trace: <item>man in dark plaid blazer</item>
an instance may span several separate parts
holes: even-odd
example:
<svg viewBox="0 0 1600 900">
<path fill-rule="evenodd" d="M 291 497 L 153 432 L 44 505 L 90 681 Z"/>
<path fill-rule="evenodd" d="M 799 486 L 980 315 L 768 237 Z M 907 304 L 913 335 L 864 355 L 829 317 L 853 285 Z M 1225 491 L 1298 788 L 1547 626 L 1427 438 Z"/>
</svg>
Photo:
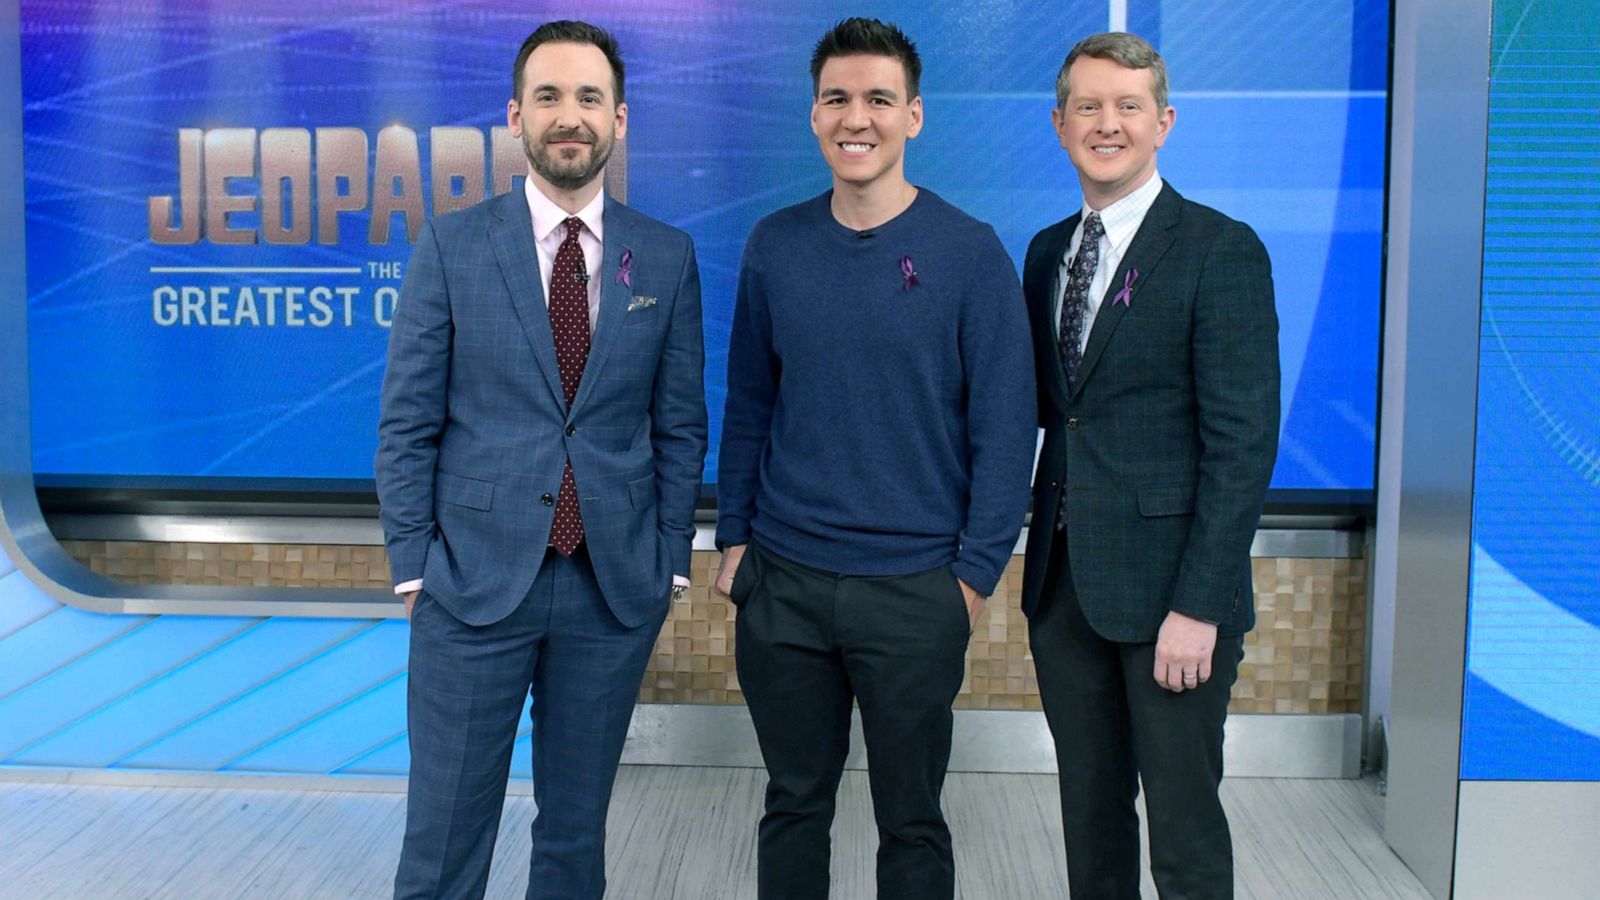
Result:
<svg viewBox="0 0 1600 900">
<path fill-rule="evenodd" d="M 606 808 L 645 664 L 669 607 L 669 593 L 687 584 L 696 500 L 707 439 L 699 279 L 689 236 L 606 197 L 600 181 L 613 143 L 626 132 L 622 63 L 610 35 L 582 22 L 552 22 L 530 34 L 517 59 L 507 122 L 530 159 L 526 187 L 431 221 L 421 232 L 395 312 L 384 385 L 376 473 L 392 575 L 412 617 L 408 702 L 411 762 L 405 837 L 395 885 L 396 898 L 483 896 L 519 721 L 530 692 L 536 818 L 533 826 L 529 898 L 598 899 L 603 895 Z"/>
<path fill-rule="evenodd" d="M 1022 592 L 1043 705 L 1056 741 L 1071 894 L 1110 900 L 1139 897 L 1140 838 L 1134 802 L 1142 781 L 1149 823 L 1152 875 L 1162 897 L 1233 897 L 1231 838 L 1217 792 L 1222 775 L 1223 726 L 1245 634 L 1254 624 L 1249 552 L 1275 460 L 1279 419 L 1279 365 L 1272 279 L 1266 250 L 1249 227 L 1181 197 L 1156 172 L 1156 154 L 1174 123 L 1162 58 L 1142 39 L 1117 32 L 1088 38 L 1075 47 L 1059 72 L 1053 124 L 1079 175 L 1085 202 L 1082 211 L 1038 233 L 1029 247 L 1023 277 L 1034 335 L 1044 442 L 1036 476 Z"/>
</svg>

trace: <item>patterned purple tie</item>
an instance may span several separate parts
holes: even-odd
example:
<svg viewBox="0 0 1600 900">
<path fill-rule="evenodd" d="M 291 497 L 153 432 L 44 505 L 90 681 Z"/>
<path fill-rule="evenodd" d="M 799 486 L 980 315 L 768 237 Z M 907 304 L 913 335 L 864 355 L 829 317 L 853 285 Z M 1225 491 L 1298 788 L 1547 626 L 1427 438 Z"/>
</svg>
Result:
<svg viewBox="0 0 1600 900">
<path fill-rule="evenodd" d="M 1070 264 L 1061 302 L 1059 336 L 1059 349 L 1069 392 L 1074 388 L 1077 372 L 1082 360 L 1082 340 L 1087 313 L 1087 297 L 1099 263 L 1099 239 L 1105 233 L 1098 212 L 1090 212 L 1084 221 L 1078 252 Z M 1064 496 L 1059 505 L 1055 525 L 1056 530 L 1063 530 L 1066 524 L 1067 506 Z"/>
<path fill-rule="evenodd" d="M 587 279 L 588 270 L 578 236 L 584 225 L 578 217 L 568 217 L 564 223 L 567 233 L 554 259 L 549 291 L 548 311 L 565 399 L 569 410 L 576 397 L 591 344 Z M 555 511 L 549 543 L 564 556 L 570 556 L 583 541 L 584 532 L 570 459 L 565 466 Z"/>
</svg>

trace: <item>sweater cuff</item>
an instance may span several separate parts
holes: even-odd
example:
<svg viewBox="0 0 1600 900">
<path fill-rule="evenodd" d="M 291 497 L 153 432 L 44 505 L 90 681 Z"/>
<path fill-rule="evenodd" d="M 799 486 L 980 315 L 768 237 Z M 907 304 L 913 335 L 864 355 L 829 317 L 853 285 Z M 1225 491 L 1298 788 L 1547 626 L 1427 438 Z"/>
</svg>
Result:
<svg viewBox="0 0 1600 900">
<path fill-rule="evenodd" d="M 719 520 L 715 540 L 716 547 L 720 552 L 728 547 L 741 545 L 749 543 L 751 536 L 751 529 L 749 521 L 741 518 L 724 518 Z"/>
<path fill-rule="evenodd" d="M 999 575 L 973 565 L 969 562 L 958 558 L 952 567 L 955 575 L 972 588 L 980 595 L 986 598 L 992 596 L 998 584 Z"/>
</svg>

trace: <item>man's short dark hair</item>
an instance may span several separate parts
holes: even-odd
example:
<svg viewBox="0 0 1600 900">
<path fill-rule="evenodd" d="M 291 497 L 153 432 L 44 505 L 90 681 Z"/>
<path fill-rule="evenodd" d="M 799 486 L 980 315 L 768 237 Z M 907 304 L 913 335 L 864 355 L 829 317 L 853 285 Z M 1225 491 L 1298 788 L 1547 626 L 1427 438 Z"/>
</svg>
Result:
<svg viewBox="0 0 1600 900">
<path fill-rule="evenodd" d="M 814 97 L 820 89 L 820 75 L 826 60 L 835 57 L 866 55 L 890 57 L 899 61 L 905 72 L 908 95 L 907 100 L 918 97 L 922 66 L 915 44 L 896 26 L 873 18 L 852 17 L 840 21 L 821 38 L 815 46 L 810 65 Z"/>
<path fill-rule="evenodd" d="M 513 79 L 513 98 L 519 102 L 522 98 L 524 71 L 527 61 L 536 48 L 543 44 L 561 42 L 595 46 L 605 55 L 613 74 L 615 100 L 618 105 L 624 101 L 624 65 L 617 42 L 607 31 L 588 23 L 574 20 L 556 20 L 541 25 L 525 39 L 516 58 Z"/>
</svg>

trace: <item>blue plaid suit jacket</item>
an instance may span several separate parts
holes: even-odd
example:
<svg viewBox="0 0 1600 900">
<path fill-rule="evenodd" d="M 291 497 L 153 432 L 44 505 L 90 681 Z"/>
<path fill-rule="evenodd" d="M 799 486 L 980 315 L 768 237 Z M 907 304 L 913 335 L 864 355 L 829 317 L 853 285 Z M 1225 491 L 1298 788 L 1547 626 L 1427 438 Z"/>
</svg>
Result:
<svg viewBox="0 0 1600 900">
<path fill-rule="evenodd" d="M 395 309 L 382 391 L 376 477 L 391 574 L 396 583 L 422 577 L 427 593 L 463 622 L 481 626 L 508 616 L 530 589 L 544 558 L 565 461 L 571 458 L 590 557 L 607 603 L 622 624 L 636 627 L 664 609 L 674 573 L 688 575 L 693 522 L 707 441 L 700 289 L 694 246 L 688 235 L 607 198 L 599 312 L 580 389 L 570 409 L 564 400 L 525 195 L 516 190 L 434 219 L 422 228 Z M 624 251 L 631 251 L 630 286 L 617 277 Z"/>
<path fill-rule="evenodd" d="M 1023 585 L 1023 610 L 1032 613 L 1041 595 L 1059 507 L 1064 502 L 1070 578 L 1086 618 L 1099 635 L 1120 643 L 1154 641 L 1169 610 L 1219 624 L 1219 635 L 1241 635 L 1255 624 L 1249 554 L 1276 458 L 1279 424 L 1278 328 L 1269 255 L 1250 227 L 1183 198 L 1169 184 L 1162 189 L 1121 261 L 1092 326 L 1073 390 L 1067 387 L 1053 324 L 1058 268 L 1080 217 L 1076 214 L 1037 233 L 1024 264 L 1024 286 L 1033 330 L 1043 443 L 1035 483 Z M 1126 305 L 1112 302 L 1132 270 L 1139 272 Z"/>
</svg>

